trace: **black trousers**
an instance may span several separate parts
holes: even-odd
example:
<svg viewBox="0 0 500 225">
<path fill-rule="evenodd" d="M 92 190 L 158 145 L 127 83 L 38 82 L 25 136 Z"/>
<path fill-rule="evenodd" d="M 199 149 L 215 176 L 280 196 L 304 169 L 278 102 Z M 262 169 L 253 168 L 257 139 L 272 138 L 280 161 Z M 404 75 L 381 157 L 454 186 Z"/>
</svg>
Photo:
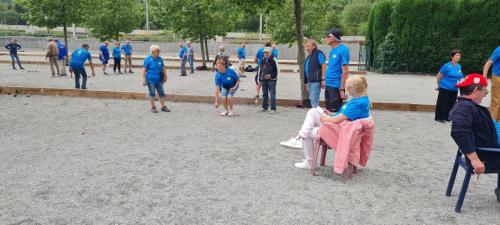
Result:
<svg viewBox="0 0 500 225">
<path fill-rule="evenodd" d="M 343 101 L 340 95 L 340 90 L 341 89 L 328 86 L 326 86 L 325 89 L 325 101 L 326 109 L 331 112 L 338 112 L 342 106 L 343 105 Z"/>
<path fill-rule="evenodd" d="M 457 91 L 453 91 L 441 88 L 439 88 L 439 92 L 436 105 L 435 118 L 436 121 L 449 121 L 449 113 L 450 111 L 453 107 L 456 101 L 457 97 Z"/>
<path fill-rule="evenodd" d="M 117 67 L 118 69 L 118 71 L 121 72 L 121 58 L 113 58 L 114 60 L 114 64 L 113 71 L 116 72 Z"/>
<path fill-rule="evenodd" d="M 484 162 L 486 170 L 486 172 L 489 172 L 500 173 L 500 153 L 486 152 L 475 152 L 477 153 L 480 160 Z"/>
</svg>

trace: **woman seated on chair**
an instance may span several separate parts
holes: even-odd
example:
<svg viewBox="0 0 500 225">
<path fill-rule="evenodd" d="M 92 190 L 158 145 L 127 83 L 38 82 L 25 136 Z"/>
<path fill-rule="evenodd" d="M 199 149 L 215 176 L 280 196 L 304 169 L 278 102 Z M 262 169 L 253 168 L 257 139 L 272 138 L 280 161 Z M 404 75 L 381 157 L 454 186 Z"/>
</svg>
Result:
<svg viewBox="0 0 500 225">
<path fill-rule="evenodd" d="M 314 143 L 318 135 L 319 127 L 324 123 L 332 123 L 339 124 L 345 121 L 351 121 L 359 119 L 368 118 L 370 115 L 370 104 L 369 99 L 366 93 L 367 85 L 366 77 L 360 76 L 354 76 L 348 78 L 346 82 L 346 90 L 351 99 L 343 105 L 338 113 L 334 114 L 326 110 L 319 107 L 310 109 L 297 136 L 292 138 L 285 142 L 281 142 L 280 144 L 287 147 L 296 148 L 303 148 L 306 159 L 299 163 L 294 164 L 296 168 L 310 169 L 314 155 Z"/>
</svg>

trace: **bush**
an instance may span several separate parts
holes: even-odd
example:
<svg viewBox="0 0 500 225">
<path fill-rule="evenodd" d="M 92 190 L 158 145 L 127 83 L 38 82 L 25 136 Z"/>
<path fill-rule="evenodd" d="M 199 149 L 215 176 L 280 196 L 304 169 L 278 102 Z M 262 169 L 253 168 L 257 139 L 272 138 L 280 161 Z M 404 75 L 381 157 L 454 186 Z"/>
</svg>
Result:
<svg viewBox="0 0 500 225">
<path fill-rule="evenodd" d="M 464 73 L 480 72 L 483 64 L 493 50 L 500 42 L 500 25 L 498 18 L 500 14 L 500 1 L 480 0 L 400 0 L 394 3 L 390 21 L 387 21 L 388 15 L 381 16 L 382 12 L 389 12 L 389 5 L 384 11 L 382 5 L 384 1 L 379 2 L 371 9 L 367 38 L 368 49 L 374 58 L 370 63 L 371 68 L 389 71 L 393 69 L 413 72 L 436 73 L 441 66 L 449 60 L 447 54 L 452 49 L 460 49 L 464 53 L 461 62 Z M 395 36 L 388 38 L 387 32 Z M 384 42 L 379 41 L 384 35 Z M 389 25 L 388 31 L 383 29 Z"/>
<path fill-rule="evenodd" d="M 372 8 L 370 12 L 367 28 L 367 32 L 366 36 L 367 44 L 369 50 L 367 59 L 370 59 L 368 63 L 370 68 L 378 67 L 379 62 L 377 60 L 378 58 L 373 56 L 380 54 L 378 52 L 378 47 L 386 38 L 387 33 L 390 26 L 390 20 L 393 9 L 393 4 L 394 4 L 392 0 L 382 0 L 375 3 Z"/>
</svg>

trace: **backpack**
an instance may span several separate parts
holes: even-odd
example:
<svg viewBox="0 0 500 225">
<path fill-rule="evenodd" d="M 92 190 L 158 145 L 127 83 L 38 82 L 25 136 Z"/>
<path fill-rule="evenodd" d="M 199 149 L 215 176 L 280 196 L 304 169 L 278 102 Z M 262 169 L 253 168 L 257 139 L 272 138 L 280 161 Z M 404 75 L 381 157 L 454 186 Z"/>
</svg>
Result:
<svg viewBox="0 0 500 225">
<path fill-rule="evenodd" d="M 246 72 L 252 72 L 256 71 L 256 68 L 254 68 L 250 65 L 249 65 L 243 70 Z"/>
</svg>

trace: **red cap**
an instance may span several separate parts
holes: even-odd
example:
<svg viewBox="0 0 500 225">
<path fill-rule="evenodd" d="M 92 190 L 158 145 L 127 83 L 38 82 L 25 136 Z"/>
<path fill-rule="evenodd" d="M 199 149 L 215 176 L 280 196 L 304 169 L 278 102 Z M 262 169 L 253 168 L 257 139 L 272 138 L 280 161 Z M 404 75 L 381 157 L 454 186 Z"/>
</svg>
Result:
<svg viewBox="0 0 500 225">
<path fill-rule="evenodd" d="M 457 87 L 466 87 L 475 84 L 482 85 L 480 86 L 487 87 L 488 85 L 488 83 L 485 77 L 480 74 L 469 74 L 459 83 L 454 86 Z"/>
</svg>

